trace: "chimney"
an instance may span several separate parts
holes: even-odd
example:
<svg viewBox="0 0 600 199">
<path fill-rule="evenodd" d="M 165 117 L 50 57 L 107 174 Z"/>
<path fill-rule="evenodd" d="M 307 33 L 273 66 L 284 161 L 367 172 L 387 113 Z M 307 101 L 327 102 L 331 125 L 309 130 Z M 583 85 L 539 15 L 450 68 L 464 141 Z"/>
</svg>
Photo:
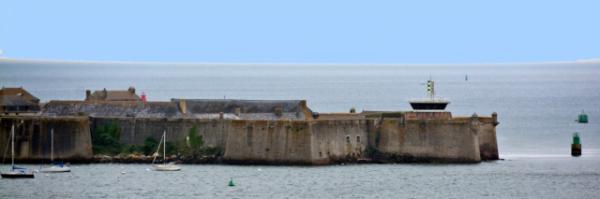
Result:
<svg viewBox="0 0 600 199">
<path fill-rule="evenodd" d="M 300 100 L 299 105 L 301 107 L 304 109 L 307 108 L 307 104 L 306 100 Z"/>
<path fill-rule="evenodd" d="M 240 115 L 242 111 L 241 112 L 241 107 L 237 107 L 234 109 L 234 113 L 236 116 L 240 116 Z"/>
<path fill-rule="evenodd" d="M 102 97 L 105 101 L 107 97 L 107 91 L 105 87 L 102 92 L 103 96 Z"/>
<path fill-rule="evenodd" d="M 274 113 L 275 115 L 279 117 L 281 117 L 283 113 L 283 108 L 281 106 L 277 106 L 276 108 L 275 106 Z"/>
<path fill-rule="evenodd" d="M 186 114 L 187 110 L 187 108 L 186 103 L 184 99 L 180 99 L 179 102 L 179 106 L 181 113 Z"/>
<path fill-rule="evenodd" d="M 131 85 L 128 89 L 128 90 L 131 94 L 135 94 L 135 88 L 132 86 Z"/>
<path fill-rule="evenodd" d="M 86 94 L 85 99 L 86 101 L 90 100 L 91 92 L 90 90 L 86 90 Z"/>
<path fill-rule="evenodd" d="M 497 117 L 497 113 L 495 112 L 493 112 L 492 115 L 493 125 L 496 126 L 499 124 Z"/>
</svg>

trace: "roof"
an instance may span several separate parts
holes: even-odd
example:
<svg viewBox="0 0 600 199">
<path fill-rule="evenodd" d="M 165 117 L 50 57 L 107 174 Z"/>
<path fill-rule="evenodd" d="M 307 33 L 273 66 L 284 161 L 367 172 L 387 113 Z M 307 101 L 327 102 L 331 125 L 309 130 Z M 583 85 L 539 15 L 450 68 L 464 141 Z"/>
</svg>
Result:
<svg viewBox="0 0 600 199">
<path fill-rule="evenodd" d="M 90 100 L 109 101 L 141 101 L 140 97 L 135 93 L 135 89 L 131 88 L 127 90 L 107 90 L 105 89 L 101 90 L 97 90 L 92 93 L 88 96 L 86 96 L 86 100 Z"/>
<path fill-rule="evenodd" d="M 131 102 L 123 101 L 119 102 L 113 101 L 51 101 L 44 105 L 42 113 L 43 116 L 61 116 L 87 114 L 92 117 L 132 117 L 155 118 L 168 118 L 181 117 L 181 115 L 176 104 L 171 102 Z"/>
<path fill-rule="evenodd" d="M 318 119 L 321 120 L 351 120 L 364 119 L 365 117 L 365 115 L 360 113 L 319 113 Z"/>
<path fill-rule="evenodd" d="M 61 116 L 80 115 L 84 114 L 93 117 L 128 117 L 151 118 L 186 118 L 209 119 L 216 119 L 221 118 L 221 112 L 224 119 L 272 120 L 290 119 L 294 120 L 305 119 L 305 111 L 309 111 L 304 100 L 230 100 L 198 99 L 173 99 L 168 102 L 152 102 L 130 101 L 49 101 L 43 108 L 41 116 Z"/>
<path fill-rule="evenodd" d="M 221 112 L 226 113 L 235 113 L 235 108 L 240 108 L 242 113 L 272 113 L 276 112 L 276 108 L 281 108 L 281 112 L 301 112 L 303 107 L 306 102 L 303 100 L 247 100 L 225 99 L 170 99 L 173 102 L 185 101 L 186 107 L 186 112 L 194 114 L 205 113 L 217 113 Z"/>
<path fill-rule="evenodd" d="M 22 88 L 16 88 L 6 87 L 2 87 L 2 89 L 0 89 L 0 97 L 9 96 L 13 96 L 18 97 L 24 100 L 29 101 L 33 103 L 39 103 L 39 99 L 31 94 L 29 92 Z"/>
<path fill-rule="evenodd" d="M 312 111 L 306 107 L 306 101 L 302 100 L 248 100 L 226 99 L 172 99 L 171 101 L 178 104 L 184 111 L 186 116 L 197 118 L 205 118 L 215 114 L 222 113 L 227 116 L 232 114 L 235 119 L 264 120 L 294 119 L 305 119 L 305 111 Z"/>
<path fill-rule="evenodd" d="M 28 92 L 22 88 L 2 88 L 0 91 L 0 106 L 11 107 L 21 107 L 26 106 L 29 108 L 21 109 L 16 109 L 18 112 L 39 111 L 39 99 Z"/>
<path fill-rule="evenodd" d="M 2 95 L 4 96 L 0 96 L 0 105 L 5 106 L 34 106 L 39 104 L 26 100 L 19 96 L 12 96 L 10 95 L 6 96 Z"/>
</svg>

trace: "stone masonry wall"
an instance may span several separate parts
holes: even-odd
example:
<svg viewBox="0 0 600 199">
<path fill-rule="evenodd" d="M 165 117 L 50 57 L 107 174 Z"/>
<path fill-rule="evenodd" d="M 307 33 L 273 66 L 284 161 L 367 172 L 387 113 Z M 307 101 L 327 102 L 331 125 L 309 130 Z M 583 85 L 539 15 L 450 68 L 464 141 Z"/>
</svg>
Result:
<svg viewBox="0 0 600 199">
<path fill-rule="evenodd" d="M 311 149 L 311 139 L 313 134 L 310 129 L 309 124 L 305 121 L 249 121 L 233 120 L 229 129 L 224 157 L 225 162 L 247 164 L 251 163 L 270 164 L 312 164 Z"/>
<path fill-rule="evenodd" d="M 365 158 L 365 151 L 368 144 L 367 137 L 366 120 L 318 120 L 320 121 L 311 122 L 312 140 L 312 149 L 311 154 L 314 164 L 326 164 L 334 162 L 354 162 L 359 159 Z"/>
<path fill-rule="evenodd" d="M 146 118 L 94 118 L 92 124 L 92 132 L 101 125 L 116 124 L 119 126 L 121 135 L 121 143 L 126 144 L 143 145 L 146 138 L 151 137 L 157 140 L 161 139 L 163 132 L 166 132 L 168 142 L 185 140 L 191 128 L 195 126 L 198 135 L 201 135 L 204 141 L 204 146 L 215 147 L 223 149 L 224 148 L 227 135 L 230 126 L 228 120 L 210 120 L 188 119 L 168 119 Z"/>
<path fill-rule="evenodd" d="M 369 144 L 379 153 L 373 158 L 379 161 L 408 162 L 477 162 L 481 161 L 479 150 L 478 129 L 479 127 L 477 121 L 457 120 L 452 119 L 448 120 L 407 120 L 403 117 L 397 118 L 382 118 L 369 121 Z"/>
<path fill-rule="evenodd" d="M 89 122 L 87 117 L 63 117 L 59 118 L 30 116 L 22 117 L 4 117 L 0 118 L 0 144 L 2 152 L 0 155 L 3 159 L 3 162 L 10 161 L 10 133 L 12 124 L 15 124 L 15 156 L 17 161 L 21 161 L 41 163 L 43 161 L 49 161 L 51 152 L 51 130 L 54 130 L 54 156 L 55 160 L 85 161 L 92 157 L 91 135 L 89 129 Z"/>
<path fill-rule="evenodd" d="M 9 142 L 10 125 L 25 121 L 17 127 L 17 157 L 23 160 L 49 159 L 50 128 L 55 130 L 55 158 L 74 161 L 92 157 L 91 135 L 100 125 L 117 124 L 120 130 L 122 143 L 141 145 L 148 136 L 160 141 L 163 131 L 167 131 L 167 141 L 183 141 L 192 127 L 196 127 L 198 135 L 202 135 L 205 146 L 219 148 L 223 153 L 222 158 L 225 162 L 243 164 L 329 164 L 339 162 L 355 162 L 362 159 L 371 159 L 382 162 L 475 162 L 498 159 L 495 126 L 498 120 L 494 117 L 462 117 L 452 118 L 449 113 L 413 112 L 405 113 L 400 112 L 380 114 L 373 117 L 336 119 L 332 117 L 328 119 L 296 120 L 243 120 L 178 118 L 174 119 L 125 117 L 119 118 L 94 118 L 70 116 L 62 117 L 21 116 L 17 117 L 0 117 L 0 150 L 10 157 Z"/>
</svg>

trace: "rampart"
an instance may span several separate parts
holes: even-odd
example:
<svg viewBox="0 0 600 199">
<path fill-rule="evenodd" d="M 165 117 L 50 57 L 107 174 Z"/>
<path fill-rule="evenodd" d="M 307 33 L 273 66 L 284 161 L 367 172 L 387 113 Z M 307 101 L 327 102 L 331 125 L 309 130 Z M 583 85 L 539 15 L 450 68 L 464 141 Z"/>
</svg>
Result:
<svg viewBox="0 0 600 199">
<path fill-rule="evenodd" d="M 31 116 L 0 116 L 0 146 L 8 149 L 11 124 L 16 124 L 17 160 L 44 161 L 49 159 L 50 130 L 55 129 L 55 156 L 66 161 L 85 161 L 92 158 L 92 136 L 102 126 L 113 125 L 119 128 L 119 142 L 128 145 L 143 145 L 147 138 L 159 139 L 165 131 L 168 140 L 185 148 L 191 132 L 202 137 L 204 146 L 217 149 L 220 162 L 236 164 L 329 164 L 343 162 L 424 162 L 469 163 L 498 159 L 495 127 L 498 123 L 495 113 L 490 117 L 452 117 L 451 112 L 376 112 L 319 114 L 309 109 L 303 100 L 287 101 L 202 100 L 173 99 L 169 102 L 113 102 L 83 101 L 52 101 L 44 105 L 38 114 Z M 10 156 L 10 152 L 1 154 L 5 158 Z"/>
<path fill-rule="evenodd" d="M 10 163 L 10 148 L 11 144 L 10 133 L 13 124 L 15 128 L 15 155 L 17 160 L 38 163 L 50 160 L 52 140 L 54 142 L 54 158 L 68 160 L 72 162 L 85 162 L 90 160 L 93 155 L 89 127 L 90 123 L 88 117 L 79 117 L 75 116 L 65 117 L 23 116 L 2 116 L 0 119 L 0 144 L 2 152 L 1 156 L 4 163 Z M 51 131 L 54 131 L 54 140 L 51 139 Z"/>
</svg>

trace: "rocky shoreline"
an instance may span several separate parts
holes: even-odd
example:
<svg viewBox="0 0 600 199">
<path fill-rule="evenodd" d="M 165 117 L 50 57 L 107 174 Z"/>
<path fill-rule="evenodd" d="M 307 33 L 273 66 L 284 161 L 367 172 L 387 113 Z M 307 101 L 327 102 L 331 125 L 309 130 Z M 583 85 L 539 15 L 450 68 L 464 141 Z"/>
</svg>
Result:
<svg viewBox="0 0 600 199">
<path fill-rule="evenodd" d="M 114 156 L 104 155 L 94 155 L 89 163 L 150 163 L 154 160 L 153 156 L 140 155 L 134 154 L 130 154 L 128 155 L 118 155 Z M 222 158 L 217 156 L 205 156 L 193 157 L 172 155 L 166 158 L 166 162 L 173 162 L 181 164 L 215 164 L 222 163 Z M 162 162 L 162 158 L 157 158 L 156 162 Z"/>
</svg>

